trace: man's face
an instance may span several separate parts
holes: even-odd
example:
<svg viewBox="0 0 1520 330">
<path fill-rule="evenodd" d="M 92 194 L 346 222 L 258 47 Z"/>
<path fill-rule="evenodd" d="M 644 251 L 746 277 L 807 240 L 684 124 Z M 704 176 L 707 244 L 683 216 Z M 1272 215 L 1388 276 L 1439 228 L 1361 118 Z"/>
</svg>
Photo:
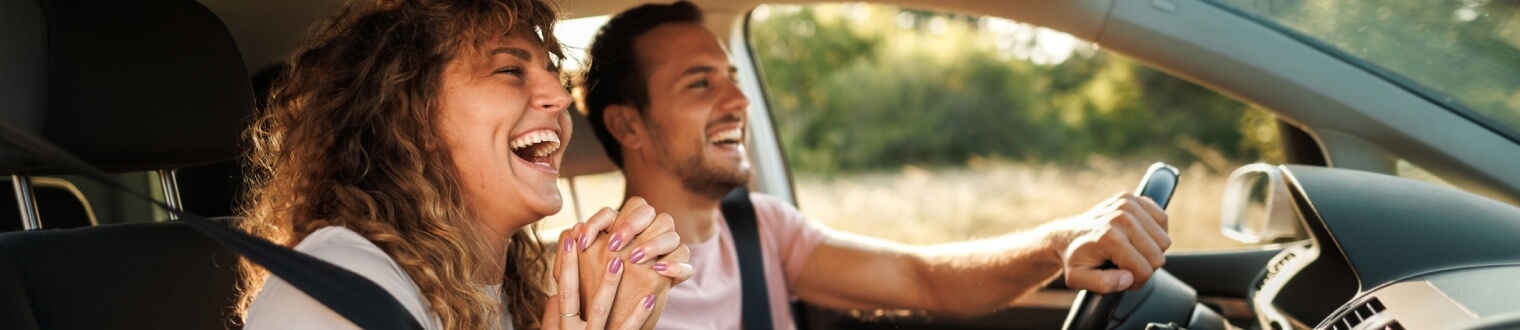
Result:
<svg viewBox="0 0 1520 330">
<path fill-rule="evenodd" d="M 719 198 L 732 188 L 749 183 L 752 172 L 743 143 L 746 135 L 748 102 L 736 83 L 736 70 L 715 35 L 698 24 L 674 23 L 657 27 L 635 40 L 635 48 L 646 77 L 650 103 L 642 117 L 650 139 L 645 159 L 653 160 L 655 167 L 670 171 L 682 180 L 683 187 L 692 193 Z"/>
</svg>

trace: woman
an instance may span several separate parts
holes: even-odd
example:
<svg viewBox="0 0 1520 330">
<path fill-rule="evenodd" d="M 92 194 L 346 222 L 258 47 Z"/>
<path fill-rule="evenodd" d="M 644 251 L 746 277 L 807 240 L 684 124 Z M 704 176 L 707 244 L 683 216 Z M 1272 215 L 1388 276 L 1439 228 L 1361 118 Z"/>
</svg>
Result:
<svg viewBox="0 0 1520 330">
<path fill-rule="evenodd" d="M 527 226 L 562 208 L 556 177 L 562 156 L 561 143 L 570 137 L 569 98 L 556 70 L 562 51 L 552 35 L 555 12 L 539 0 L 401 0 L 348 5 L 319 29 L 307 46 L 293 57 L 291 69 L 272 91 L 267 111 L 250 130 L 252 184 L 243 229 L 359 273 L 387 290 L 428 329 L 472 329 L 640 325 L 649 316 L 657 294 L 652 287 L 623 286 L 611 280 L 588 302 L 590 315 L 580 315 L 579 298 L 550 300 L 543 286 L 548 268 L 543 249 Z M 247 328 L 352 328 L 352 324 L 298 290 L 244 261 L 244 289 L 239 311 L 245 313 Z M 589 225 L 581 224 L 560 237 L 594 237 L 617 218 L 615 231 L 632 235 L 631 248 L 649 256 L 664 256 L 682 247 L 671 242 L 667 216 L 635 215 L 629 207 L 621 216 L 605 210 Z M 624 271 L 663 269 L 658 273 L 683 281 L 691 269 L 679 253 L 666 260 L 624 267 L 622 259 L 614 259 L 607 269 L 619 279 Z M 558 267 L 559 297 L 577 297 L 576 267 Z M 644 307 L 629 320 L 606 320 L 615 299 L 618 306 Z M 566 249 L 557 249 L 561 266 L 575 263 L 577 239 L 563 239 Z M 600 291 L 632 291 L 638 294 L 617 296 Z"/>
</svg>

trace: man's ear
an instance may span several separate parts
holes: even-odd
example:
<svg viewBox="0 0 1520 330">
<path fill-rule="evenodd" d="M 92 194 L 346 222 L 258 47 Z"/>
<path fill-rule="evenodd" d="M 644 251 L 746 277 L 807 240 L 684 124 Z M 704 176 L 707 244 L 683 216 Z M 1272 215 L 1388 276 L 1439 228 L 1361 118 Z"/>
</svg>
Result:
<svg viewBox="0 0 1520 330">
<path fill-rule="evenodd" d="M 647 142 L 647 134 L 642 117 L 633 106 L 610 104 L 603 113 L 603 120 L 612 136 L 616 139 L 623 148 L 632 149 L 639 149 Z"/>
</svg>

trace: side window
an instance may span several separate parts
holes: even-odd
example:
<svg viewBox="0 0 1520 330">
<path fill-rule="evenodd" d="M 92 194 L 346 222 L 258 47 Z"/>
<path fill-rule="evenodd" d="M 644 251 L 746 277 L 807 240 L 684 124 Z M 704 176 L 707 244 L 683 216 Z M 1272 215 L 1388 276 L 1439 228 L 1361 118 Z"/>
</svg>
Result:
<svg viewBox="0 0 1520 330">
<path fill-rule="evenodd" d="M 833 228 L 913 244 L 927 244 L 999 235 L 1079 213 L 1118 192 L 1134 189 L 1148 164 L 1162 160 L 1182 169 L 1181 183 L 1169 211 L 1176 249 L 1210 249 L 1242 246 L 1219 233 L 1219 196 L 1229 173 L 1242 164 L 1283 161 L 1273 115 L 1059 32 L 1003 19 L 866 4 L 761 5 L 749 17 L 749 39 L 761 71 L 779 138 L 792 171 L 799 208 Z"/>
</svg>

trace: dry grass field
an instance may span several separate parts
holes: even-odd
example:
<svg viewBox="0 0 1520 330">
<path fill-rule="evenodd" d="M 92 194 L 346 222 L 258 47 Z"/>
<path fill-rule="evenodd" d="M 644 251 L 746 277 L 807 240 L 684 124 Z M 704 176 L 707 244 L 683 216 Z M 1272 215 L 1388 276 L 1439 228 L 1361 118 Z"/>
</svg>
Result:
<svg viewBox="0 0 1520 330">
<path fill-rule="evenodd" d="M 1100 158 L 1088 161 L 1084 166 L 1031 165 L 989 160 L 973 160 L 966 167 L 939 169 L 908 167 L 895 171 L 831 176 L 799 175 L 794 179 L 799 207 L 808 215 L 835 229 L 916 245 L 922 245 L 993 236 L 1036 226 L 1046 221 L 1082 213 L 1100 201 L 1120 192 L 1134 189 L 1149 164 L 1119 162 Z M 1178 165 L 1182 173 L 1179 186 L 1169 211 L 1175 250 L 1217 249 L 1244 247 L 1219 233 L 1219 200 L 1227 175 L 1203 164 Z M 622 177 L 616 173 L 578 178 L 576 184 L 582 216 L 588 216 L 598 208 L 621 203 Z M 567 209 L 545 222 L 543 228 L 563 228 L 575 218 L 568 184 L 562 184 Z"/>
<path fill-rule="evenodd" d="M 974 161 L 966 168 L 931 170 L 909 167 L 896 172 L 830 178 L 799 177 L 796 181 L 799 205 L 806 213 L 836 229 L 918 245 L 994 236 L 1017 230 L 1035 227 L 1044 222 L 1082 213 L 1101 201 L 1118 193 L 1135 189 L 1148 163 L 1125 164 L 1096 160 L 1085 167 L 1033 166 L 991 161 Z M 1182 175 L 1169 212 L 1171 233 L 1176 243 L 1174 249 L 1218 249 L 1244 246 L 1219 234 L 1219 199 L 1227 174 L 1215 173 L 1205 165 L 1181 166 Z"/>
</svg>

